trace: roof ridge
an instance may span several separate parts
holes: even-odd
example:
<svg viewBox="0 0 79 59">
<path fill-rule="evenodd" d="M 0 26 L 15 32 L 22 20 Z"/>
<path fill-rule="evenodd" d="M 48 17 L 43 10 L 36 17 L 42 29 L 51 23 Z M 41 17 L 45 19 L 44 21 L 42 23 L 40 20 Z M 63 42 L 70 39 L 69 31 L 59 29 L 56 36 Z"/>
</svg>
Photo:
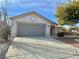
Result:
<svg viewBox="0 0 79 59">
<path fill-rule="evenodd" d="M 13 18 L 23 15 L 30 14 L 30 13 L 34 13 L 45 19 L 51 23 L 58 24 L 50 20 L 44 16 L 39 13 L 35 11 L 30 11 L 32 12 L 23 13 L 19 15 L 11 17 L 10 18 L 10 19 Z"/>
</svg>

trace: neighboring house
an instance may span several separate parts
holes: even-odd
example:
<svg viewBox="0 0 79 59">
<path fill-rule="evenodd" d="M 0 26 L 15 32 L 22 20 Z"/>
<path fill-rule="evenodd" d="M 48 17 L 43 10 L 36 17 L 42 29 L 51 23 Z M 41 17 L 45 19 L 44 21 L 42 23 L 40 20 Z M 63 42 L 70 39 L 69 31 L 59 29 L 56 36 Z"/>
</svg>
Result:
<svg viewBox="0 0 79 59">
<path fill-rule="evenodd" d="M 13 17 L 10 18 L 12 22 L 11 31 L 12 36 L 18 36 L 22 37 L 27 36 L 48 36 L 52 35 L 52 28 L 53 30 L 52 26 L 57 25 L 57 24 L 53 22 L 41 15 L 34 11 L 32 12 L 26 13 Z"/>
<path fill-rule="evenodd" d="M 79 28 L 72 28 L 71 27 L 70 32 L 76 35 L 79 35 Z"/>
<path fill-rule="evenodd" d="M 79 34 L 79 29 L 76 29 L 74 28 L 69 31 L 71 32 L 78 32 Z"/>
</svg>

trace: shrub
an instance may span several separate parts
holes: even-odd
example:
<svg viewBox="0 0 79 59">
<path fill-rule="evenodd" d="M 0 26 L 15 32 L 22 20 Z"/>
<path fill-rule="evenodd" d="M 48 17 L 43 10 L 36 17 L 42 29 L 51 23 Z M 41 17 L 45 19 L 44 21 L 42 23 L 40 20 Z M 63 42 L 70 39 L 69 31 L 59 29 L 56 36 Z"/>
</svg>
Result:
<svg viewBox="0 0 79 59">
<path fill-rule="evenodd" d="M 10 31 L 11 33 L 10 28 L 11 27 L 8 27 L 4 28 L 0 34 L 0 38 L 5 39 L 7 40 L 9 35 L 10 35 Z"/>
<path fill-rule="evenodd" d="M 64 32 L 61 32 L 57 33 L 57 36 L 60 37 L 64 37 Z"/>
</svg>

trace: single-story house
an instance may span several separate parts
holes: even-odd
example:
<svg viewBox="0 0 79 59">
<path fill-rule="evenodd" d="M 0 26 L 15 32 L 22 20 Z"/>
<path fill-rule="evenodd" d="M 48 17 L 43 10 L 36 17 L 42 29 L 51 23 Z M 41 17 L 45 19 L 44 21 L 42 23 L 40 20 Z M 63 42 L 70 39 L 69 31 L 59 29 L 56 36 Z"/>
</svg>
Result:
<svg viewBox="0 0 79 59">
<path fill-rule="evenodd" d="M 72 28 L 71 27 L 70 32 L 78 32 L 79 34 L 79 29 L 77 28 Z"/>
<path fill-rule="evenodd" d="M 14 36 L 18 36 L 22 37 L 29 36 L 48 36 L 52 35 L 52 31 L 53 27 L 52 26 L 58 25 L 56 23 L 51 21 L 45 17 L 34 11 L 32 12 L 25 13 L 17 16 L 15 16 L 10 18 L 12 22 L 11 29 L 11 35 Z"/>
</svg>

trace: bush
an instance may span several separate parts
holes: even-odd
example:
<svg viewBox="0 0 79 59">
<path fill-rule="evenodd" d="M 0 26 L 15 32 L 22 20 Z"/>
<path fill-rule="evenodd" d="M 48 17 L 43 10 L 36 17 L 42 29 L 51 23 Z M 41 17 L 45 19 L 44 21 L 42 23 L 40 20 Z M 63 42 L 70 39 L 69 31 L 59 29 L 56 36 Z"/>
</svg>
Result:
<svg viewBox="0 0 79 59">
<path fill-rule="evenodd" d="M 57 33 L 57 36 L 60 37 L 64 37 L 64 32 L 61 32 Z"/>
<path fill-rule="evenodd" d="M 10 31 L 11 33 L 10 28 L 11 27 L 8 27 L 4 28 L 0 34 L 0 38 L 5 39 L 7 40 L 9 35 L 10 35 Z"/>
</svg>

